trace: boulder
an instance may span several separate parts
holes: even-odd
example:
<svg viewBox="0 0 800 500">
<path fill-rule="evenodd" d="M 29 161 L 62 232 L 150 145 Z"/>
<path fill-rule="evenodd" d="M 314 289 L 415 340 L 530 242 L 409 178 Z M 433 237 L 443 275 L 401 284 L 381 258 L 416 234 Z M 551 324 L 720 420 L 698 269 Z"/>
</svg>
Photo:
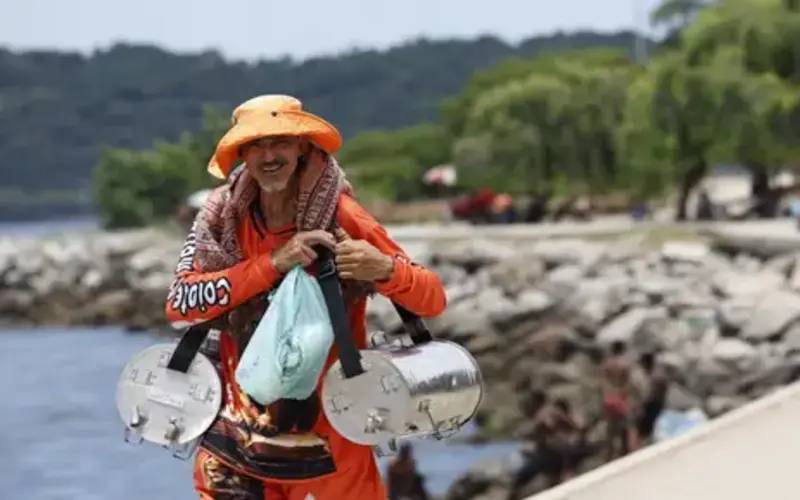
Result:
<svg viewBox="0 0 800 500">
<path fill-rule="evenodd" d="M 728 270 L 717 272 L 712 279 L 715 290 L 722 295 L 729 297 L 752 296 L 756 297 L 778 289 L 785 283 L 785 277 L 777 271 L 766 269 L 759 272 L 750 272 L 746 274 L 747 279 L 743 279 L 743 271 L 736 269 L 728 269 Z"/>
<path fill-rule="evenodd" d="M 507 295 L 514 296 L 535 285 L 540 279 L 544 277 L 546 270 L 544 262 L 539 258 L 527 255 L 518 255 L 490 267 L 488 271 L 491 285 L 502 289 Z"/>
<path fill-rule="evenodd" d="M 597 335 L 596 339 L 599 344 L 607 346 L 615 342 L 623 342 L 629 345 L 634 339 L 634 337 L 647 322 L 657 320 L 666 319 L 667 315 L 666 309 L 662 307 L 654 307 L 652 308 L 636 308 L 628 310 L 615 318 L 609 323 L 603 327 Z"/>
<path fill-rule="evenodd" d="M 665 260 L 681 262 L 686 262 L 698 264 L 702 263 L 705 258 L 709 255 L 710 249 L 708 245 L 700 242 L 680 241 L 670 241 L 663 244 L 661 250 L 661 255 Z"/>
<path fill-rule="evenodd" d="M 786 291 L 772 291 L 765 294 L 757 303 L 752 313 L 742 328 L 742 334 L 743 338 L 756 341 L 763 340 L 778 336 L 788 325 L 800 317 L 800 296 Z"/>
<path fill-rule="evenodd" d="M 712 349 L 711 356 L 713 360 L 722 364 L 734 367 L 739 371 L 746 371 L 753 368 L 757 361 L 758 357 L 758 353 L 755 347 L 748 343 L 739 339 L 733 338 L 721 338 Z"/>
</svg>

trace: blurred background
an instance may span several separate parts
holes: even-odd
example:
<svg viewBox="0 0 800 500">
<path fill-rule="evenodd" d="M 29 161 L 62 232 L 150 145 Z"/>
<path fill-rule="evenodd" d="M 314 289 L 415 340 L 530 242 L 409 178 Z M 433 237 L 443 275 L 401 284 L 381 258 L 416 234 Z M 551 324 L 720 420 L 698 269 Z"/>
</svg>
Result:
<svg viewBox="0 0 800 500">
<path fill-rule="evenodd" d="M 797 379 L 800 374 L 800 44 L 800 0 L 563 0 L 559 2 L 417 0 L 387 4 L 363 1 L 281 3 L 272 1 L 60 2 L 39 0 L 6 5 L 0 23 L 0 340 L 3 346 L 0 480 L 6 499 L 192 498 L 190 467 L 158 449 L 126 446 L 114 405 L 115 380 L 129 356 L 164 337 L 171 337 L 161 311 L 184 234 L 214 181 L 204 168 L 236 105 L 260 93 L 289 93 L 342 130 L 346 143 L 338 156 L 360 200 L 416 259 L 437 269 L 447 286 L 450 308 L 430 324 L 435 334 L 461 343 L 476 355 L 486 378 L 487 395 L 474 424 L 448 443 L 414 441 L 412 458 L 394 464 L 397 481 L 419 484 L 410 470 L 417 469 L 429 494 L 437 498 L 523 498 L 654 441 L 665 440 Z M 609 417 L 605 393 L 621 377 L 632 387 L 626 424 Z M 376 300 L 370 307 L 370 327 L 389 331 L 400 328 L 387 303 Z"/>
</svg>

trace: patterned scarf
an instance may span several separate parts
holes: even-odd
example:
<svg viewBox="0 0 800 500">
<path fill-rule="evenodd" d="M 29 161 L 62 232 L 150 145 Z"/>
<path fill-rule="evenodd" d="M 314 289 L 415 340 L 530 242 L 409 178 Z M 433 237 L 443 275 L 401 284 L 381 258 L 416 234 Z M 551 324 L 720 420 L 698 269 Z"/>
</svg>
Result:
<svg viewBox="0 0 800 500">
<path fill-rule="evenodd" d="M 201 272 L 212 272 L 230 267 L 242 261 L 244 257 L 237 238 L 237 228 L 252 206 L 258 200 L 260 189 L 257 183 L 243 166 L 239 166 L 230 176 L 227 183 L 210 194 L 195 224 L 196 246 L 195 263 Z M 333 157 L 315 148 L 309 156 L 300 173 L 295 224 L 298 232 L 330 228 L 334 222 L 338 197 L 343 192 L 352 194 L 352 190 L 341 168 Z"/>
</svg>

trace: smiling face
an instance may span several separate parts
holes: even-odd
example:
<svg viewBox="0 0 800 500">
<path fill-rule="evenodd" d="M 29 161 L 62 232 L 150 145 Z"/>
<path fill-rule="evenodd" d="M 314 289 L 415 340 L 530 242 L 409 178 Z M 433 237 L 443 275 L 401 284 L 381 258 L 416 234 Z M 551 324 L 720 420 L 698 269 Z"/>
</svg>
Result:
<svg viewBox="0 0 800 500">
<path fill-rule="evenodd" d="M 310 144 L 305 138 L 294 136 L 273 136 L 271 137 L 264 137 L 248 143 L 241 147 L 241 155 L 249 172 L 265 192 L 276 192 L 285 190 L 298 166 L 301 157 L 309 152 Z"/>
</svg>

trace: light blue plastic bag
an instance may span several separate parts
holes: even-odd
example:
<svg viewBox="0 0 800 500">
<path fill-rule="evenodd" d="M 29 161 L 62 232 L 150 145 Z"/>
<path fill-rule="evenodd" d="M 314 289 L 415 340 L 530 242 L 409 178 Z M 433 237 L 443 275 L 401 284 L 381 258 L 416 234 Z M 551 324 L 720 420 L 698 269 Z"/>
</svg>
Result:
<svg viewBox="0 0 800 500">
<path fill-rule="evenodd" d="M 307 399 L 314 390 L 333 341 L 334 336 L 326 304 L 319 284 L 298 265 L 288 273 L 272 296 L 269 308 L 259 323 L 240 359 L 235 375 L 237 382 L 243 390 L 261 404 L 266 405 L 280 399 Z"/>
</svg>

